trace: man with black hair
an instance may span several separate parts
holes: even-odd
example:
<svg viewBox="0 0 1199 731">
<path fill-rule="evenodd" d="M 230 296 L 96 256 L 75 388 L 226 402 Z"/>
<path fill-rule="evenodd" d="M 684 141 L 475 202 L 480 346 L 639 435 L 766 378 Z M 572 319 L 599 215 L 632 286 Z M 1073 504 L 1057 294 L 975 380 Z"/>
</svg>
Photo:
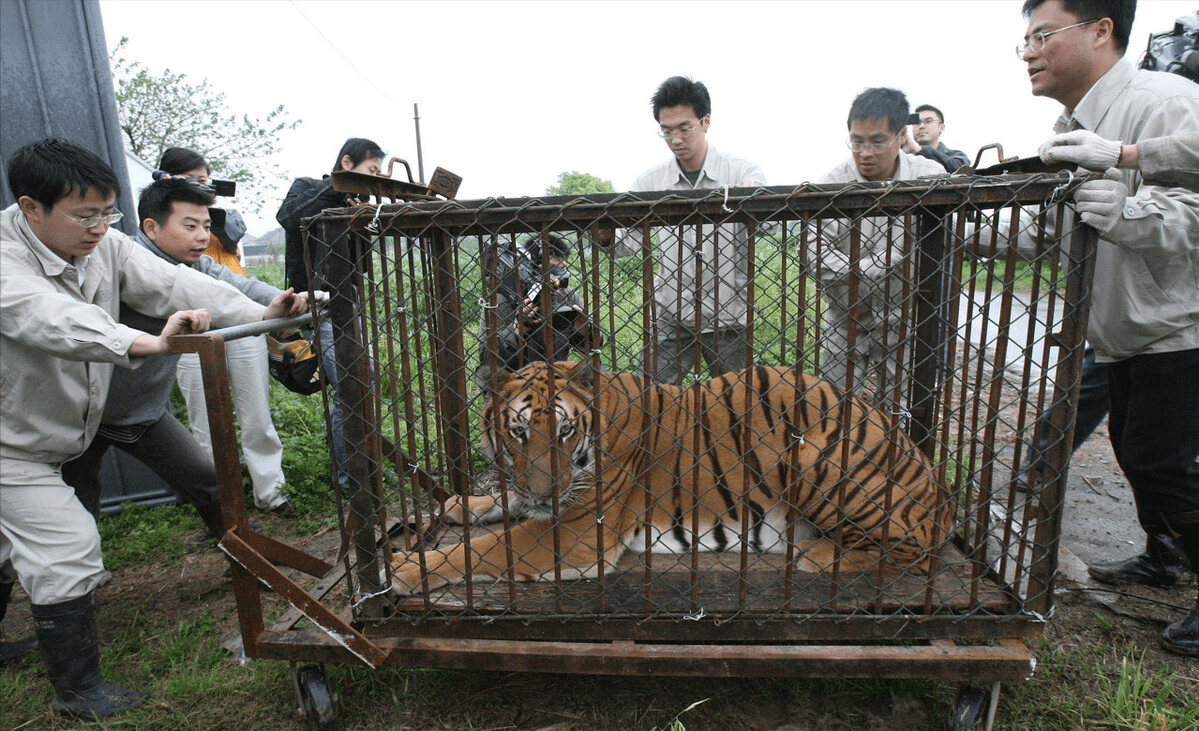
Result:
<svg viewBox="0 0 1199 731">
<path fill-rule="evenodd" d="M 898 359 L 895 350 L 900 344 L 903 286 L 901 274 L 906 263 L 903 253 L 904 232 L 902 218 L 869 217 L 861 222 L 860 261 L 851 263 L 850 227 L 837 220 L 824 224 L 825 256 L 816 274 L 823 284 L 822 291 L 826 305 L 820 364 L 821 376 L 846 390 L 857 390 L 872 369 L 877 376 L 873 388 L 878 401 L 895 386 Z M 847 119 L 851 157 L 820 178 L 817 183 L 848 183 L 908 180 L 947 173 L 940 164 L 930 159 L 906 153 L 901 149 L 907 136 L 908 100 L 900 90 L 877 87 L 863 90 L 854 100 Z M 851 300 L 851 277 L 856 267 L 860 276 L 856 294 Z M 849 370 L 853 366 L 852 382 Z"/>
<path fill-rule="evenodd" d="M 1145 552 L 1124 561 L 1090 566 L 1092 577 L 1107 583 L 1175 584 L 1189 576 L 1191 567 L 1199 566 L 1199 196 L 1193 191 L 1149 185 L 1135 169 L 1111 170 L 1104 179 L 1084 183 L 1073 195 L 1078 216 L 1100 232 L 1087 338 L 1107 372 L 1110 405 L 1109 430 L 1114 453 L 1133 491 L 1139 520 L 1147 535 Z M 1026 65 L 1033 95 L 1051 97 L 1065 107 L 1054 127 L 1055 134 L 1084 130 L 1117 144 L 1116 167 L 1124 150 L 1119 144 L 1199 131 L 1199 86 L 1177 75 L 1136 69 L 1124 58 L 1136 9 L 1135 0 L 1027 0 L 1022 10 L 1030 25 L 1017 54 Z M 1199 657 L 1199 599 L 1188 617 L 1164 630 L 1159 643 L 1169 652 Z"/>
<path fill-rule="evenodd" d="M 310 290 L 309 269 L 314 277 L 311 285 L 315 290 L 331 288 L 326 276 L 326 261 L 332 251 L 332 242 L 325 242 L 315 237 L 308 239 L 309 249 L 306 256 L 302 227 L 303 220 L 316 216 L 326 209 L 365 206 L 365 200 L 333 189 L 331 173 L 319 178 L 301 177 L 294 180 L 276 214 L 276 219 L 285 232 L 285 268 L 286 284 L 301 293 Z M 331 172 L 345 171 L 373 175 L 379 175 L 385 154 L 377 143 L 365 138 L 348 138 L 341 147 Z M 346 445 L 343 433 L 340 397 L 329 398 L 329 418 L 336 485 L 344 491 L 349 489 Z M 332 322 L 326 320 L 321 323 L 319 331 L 320 361 L 325 380 L 336 392 L 339 380 L 334 344 Z"/>
<path fill-rule="evenodd" d="M 96 520 L 61 477 L 61 464 L 86 450 L 99 427 L 114 365 L 137 368 L 151 357 L 168 354 L 168 336 L 291 314 L 302 302 L 287 292 L 267 308 L 246 298 L 231 287 L 186 267 L 170 266 L 109 226 L 122 216 L 114 207 L 121 185 L 109 166 L 93 153 L 64 140 L 47 139 L 20 147 L 7 161 L 8 182 L 16 203 L 0 213 L 0 350 L 4 355 L 4 386 L 0 393 L 0 565 L 10 562 L 30 599 L 39 648 L 54 692 L 52 708 L 66 716 L 89 720 L 117 715 L 143 704 L 146 694 L 109 685 L 100 672 L 93 594 L 105 577 Z M 122 303 L 167 321 L 159 334 L 147 333 L 121 324 L 116 317 Z"/>
<path fill-rule="evenodd" d="M 657 268 L 654 285 L 657 318 L 653 325 L 657 345 L 651 370 L 656 380 L 666 383 L 681 383 L 684 374 L 700 370 L 695 357 L 697 345 L 711 377 L 750 366 L 751 343 L 748 338 L 748 232 L 743 223 L 704 227 L 703 240 L 696 242 L 695 226 L 658 229 Z M 651 99 L 652 112 L 672 157 L 642 173 L 632 184 L 630 191 L 688 190 L 765 186 L 765 175 L 756 163 L 718 151 L 706 138 L 711 122 L 711 97 L 704 83 L 677 75 L 662 82 Z M 641 231 L 624 231 L 615 253 L 619 256 L 641 254 Z M 613 240 L 612 231 L 593 231 L 601 246 Z"/>
<path fill-rule="evenodd" d="M 285 517 L 294 514 L 294 508 L 284 493 L 285 478 L 282 466 L 283 446 L 272 419 L 270 409 L 270 383 L 266 335 L 256 335 L 226 342 L 225 353 L 231 395 L 240 430 L 241 453 L 251 482 L 255 505 L 261 510 Z M 195 353 L 184 353 L 177 359 L 176 380 L 187 408 L 189 424 L 192 434 L 211 459 L 213 451 L 199 356 Z M 173 176 L 209 186 L 213 169 L 202 155 L 188 148 L 174 147 L 166 150 L 160 159 L 158 169 Z M 226 273 L 235 275 L 234 284 L 245 280 L 246 275 L 239 258 L 237 243 L 227 238 L 223 240 L 213 231 L 203 256 L 193 264 L 208 272 L 210 256 L 219 278 L 225 278 Z M 224 216 L 226 227 L 237 214 L 235 210 L 210 207 L 209 212 L 215 225 L 219 216 Z M 188 259 L 195 253 L 189 250 Z"/>
<path fill-rule="evenodd" d="M 568 360 L 573 352 L 580 358 L 588 357 L 590 349 L 602 346 L 603 332 L 585 313 L 582 299 L 574 288 L 562 281 L 569 278 L 565 266 L 571 255 L 569 243 L 555 234 L 545 234 L 535 238 L 523 249 L 500 250 L 494 273 L 497 284 L 494 310 L 488 304 L 481 317 L 479 334 L 480 360 L 475 372 L 476 384 L 484 388 L 493 372 L 513 371 L 533 361 Z M 484 271 L 485 281 L 490 281 L 492 272 Z M 547 351 L 546 338 L 552 343 Z"/>
<path fill-rule="evenodd" d="M 926 157 L 939 163 L 950 173 L 956 172 L 960 167 L 970 165 L 971 161 L 965 152 L 950 149 L 939 139 L 945 128 L 944 117 L 940 109 L 928 104 L 924 104 L 917 107 L 914 113 L 919 120 L 912 127 L 911 133 L 905 138 L 903 150 L 907 153 Z"/>
<path fill-rule="evenodd" d="M 317 276 L 317 288 L 324 286 L 325 265 L 329 244 L 323 244 L 316 250 L 309 252 L 312 260 L 306 263 L 301 225 L 303 220 L 317 215 L 326 209 L 361 206 L 364 202 L 355 196 L 334 190 L 331 175 L 327 174 L 320 179 L 305 177 L 297 178 L 290 187 L 276 215 L 276 219 L 285 232 L 285 271 L 288 285 L 301 293 L 309 290 L 308 264 Z M 348 138 L 341 148 L 331 172 L 346 171 L 379 175 L 385 153 L 378 144 L 366 138 Z"/>
<path fill-rule="evenodd" d="M 136 458 L 162 478 L 174 493 L 197 509 L 212 540 L 223 535 L 220 505 L 220 490 L 213 457 L 175 417 L 169 403 L 179 355 L 169 355 L 151 360 L 137 370 L 115 370 L 109 388 L 109 396 L 96 438 L 82 455 L 62 467 L 65 480 L 76 488 L 84 505 L 98 517 L 100 496 L 99 473 L 104 452 L 112 445 Z M 153 255 L 173 266 L 184 265 L 231 286 L 257 303 L 268 305 L 283 294 L 278 288 L 229 270 L 204 253 L 209 243 L 211 194 L 184 178 L 163 178 L 146 187 L 139 197 L 140 230 L 133 239 Z M 158 331 L 160 319 L 123 304 L 119 314 L 121 324 L 146 332 Z M 307 293 L 296 295 L 298 312 L 305 308 Z"/>
</svg>

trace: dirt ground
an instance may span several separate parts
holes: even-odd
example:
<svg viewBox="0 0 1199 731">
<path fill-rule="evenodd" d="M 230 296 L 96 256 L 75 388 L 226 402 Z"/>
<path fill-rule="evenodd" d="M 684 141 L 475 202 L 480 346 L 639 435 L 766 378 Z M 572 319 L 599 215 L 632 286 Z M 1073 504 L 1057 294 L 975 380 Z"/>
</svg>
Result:
<svg viewBox="0 0 1199 731">
<path fill-rule="evenodd" d="M 411 727 L 433 730 L 448 728 L 526 729 L 536 731 L 648 731 L 656 725 L 664 729 L 671 716 L 704 697 L 713 699 L 682 715 L 688 731 L 735 729 L 753 731 L 939 731 L 947 726 L 947 708 L 930 706 L 905 694 L 845 690 L 817 682 L 804 694 L 781 682 L 656 678 L 652 679 L 469 673 L 454 673 L 452 698 L 438 702 L 432 687 L 422 723 Z M 1143 536 L 1136 522 L 1130 492 L 1112 456 L 1105 425 L 1074 455 L 1063 528 L 1062 581 L 1057 608 L 1045 636 L 1047 641 L 1067 652 L 1105 642 L 1113 648 L 1112 663 L 1126 652 L 1143 653 L 1146 669 L 1172 668 L 1199 698 L 1199 675 L 1195 662 L 1164 653 L 1157 645 L 1157 634 L 1194 604 L 1195 586 L 1171 590 L 1131 589 L 1119 593 L 1087 591 L 1086 562 L 1125 558 L 1143 548 Z M 115 632 L 137 612 L 148 610 L 183 620 L 207 614 L 221 623 L 224 640 L 237 641 L 235 604 L 222 555 L 197 550 L 169 567 L 141 566 L 118 571 L 100 593 L 100 636 Z M 347 703 L 341 714 L 347 729 L 380 728 L 370 722 L 375 695 L 355 693 L 353 688 L 341 688 L 342 696 L 357 696 L 357 705 Z M 4 627 L 9 638 L 25 636 L 32 632 L 26 596 L 18 589 Z M 302 548 L 331 560 L 337 546 L 335 530 L 298 542 Z M 1010 728 L 1001 705 L 998 728 Z M 479 719 L 460 726 L 460 719 L 477 712 Z M 1094 671 L 1080 666 L 1076 671 L 1083 676 Z M 278 692 L 290 695 L 292 689 L 282 686 Z M 276 597 L 266 601 L 283 607 Z M 1034 677 L 1032 686 L 1046 681 Z M 295 717 L 294 728 L 304 727 Z"/>
</svg>

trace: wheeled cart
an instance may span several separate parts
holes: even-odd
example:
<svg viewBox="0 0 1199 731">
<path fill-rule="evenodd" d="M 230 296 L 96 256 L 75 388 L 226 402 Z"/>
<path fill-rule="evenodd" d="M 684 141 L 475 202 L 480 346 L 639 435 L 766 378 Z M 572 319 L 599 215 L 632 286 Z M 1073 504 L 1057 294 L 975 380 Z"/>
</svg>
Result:
<svg viewBox="0 0 1199 731">
<path fill-rule="evenodd" d="M 219 545 L 234 562 L 233 583 L 247 656 L 289 661 L 310 729 L 337 728 L 337 714 L 321 666 L 329 662 L 562 673 L 715 676 L 926 678 L 965 682 L 953 729 L 993 723 L 1000 684 L 1030 679 L 1036 660 L 1027 645 L 1052 618 L 1064 489 L 1083 352 L 1095 234 L 1074 222 L 1064 200 L 1081 179 L 1065 174 L 942 177 L 907 182 L 388 204 L 328 212 L 306 222 L 309 260 L 323 262 L 317 287 L 328 290 L 337 383 L 327 394 L 347 456 L 334 470 L 348 478 L 349 490 L 338 491 L 338 523 L 346 549 L 335 565 L 248 529 L 236 458 L 219 463 L 228 531 Z M 805 571 L 791 528 L 803 518 L 791 510 L 781 548 L 760 552 L 751 535 L 758 506 L 724 494 L 729 515 L 747 516 L 735 550 L 709 551 L 686 514 L 675 525 L 676 551 L 631 550 L 587 575 L 560 569 L 527 581 L 513 552 L 486 565 L 475 548 L 489 541 L 508 546 L 523 517 L 513 505 L 493 522 L 445 518 L 442 508 L 450 498 L 506 495 L 522 479 L 483 455 L 481 413 L 504 362 L 498 338 L 508 324 L 554 353 L 553 332 L 503 320 L 504 252 L 541 252 L 524 278 L 545 287 L 562 286 L 543 275 L 550 238 L 569 247 L 569 287 L 593 336 L 566 359 L 588 361 L 596 371 L 654 375 L 665 356 L 661 325 L 688 297 L 715 299 L 708 318 L 740 301 L 747 362 L 813 373 L 831 379 L 838 395 L 868 403 L 922 452 L 945 490 L 930 511 L 940 522 L 924 571 L 897 570 L 888 561 Z M 236 455 L 221 333 L 177 340 L 201 355 L 216 454 Z M 437 551 L 459 544 L 472 556 L 460 581 L 442 582 L 431 567 Z M 293 608 L 269 628 L 264 621 L 260 592 L 265 583 Z M 722 481 L 719 475 L 706 480 L 678 477 L 674 499 L 685 502 Z M 400 592 L 391 585 L 396 565 L 424 566 L 417 588 Z M 541 538 L 556 557 L 581 538 L 556 525 Z M 683 386 L 702 389 L 707 369 L 699 357 Z M 568 485 L 558 485 L 547 511 L 569 510 Z M 646 491 L 634 500 L 643 519 L 663 497 Z M 856 528 L 845 519 L 822 530 L 835 543 Z M 554 315 L 552 300 L 531 299 L 531 309 Z M 731 434 L 711 434 L 708 450 L 740 437 Z M 703 324 L 705 316 L 687 312 L 675 324 Z M 293 581 L 283 568 L 311 578 Z"/>
</svg>

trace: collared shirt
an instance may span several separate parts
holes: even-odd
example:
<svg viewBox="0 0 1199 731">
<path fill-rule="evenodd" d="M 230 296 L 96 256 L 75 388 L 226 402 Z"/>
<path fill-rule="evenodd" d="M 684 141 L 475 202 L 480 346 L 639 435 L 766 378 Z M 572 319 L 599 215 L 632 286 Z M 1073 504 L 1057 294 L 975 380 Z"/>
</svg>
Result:
<svg viewBox="0 0 1199 731">
<path fill-rule="evenodd" d="M 877 216 L 861 219 L 861 233 L 859 267 L 864 278 L 880 278 L 902 260 L 904 242 L 902 217 L 890 218 Z M 823 238 L 827 246 L 820 264 L 821 278 L 827 280 L 840 279 L 850 271 L 850 228 L 846 220 L 829 220 L 822 225 Z M 922 177 L 947 175 L 945 168 L 934 160 L 900 151 L 897 167 L 891 180 L 914 180 Z M 861 175 L 851 156 L 815 182 L 822 184 L 834 183 L 845 184 L 866 182 Z M 888 246 L 888 227 L 890 227 L 890 246 Z"/>
<path fill-rule="evenodd" d="M 0 457 L 57 465 L 83 452 L 100 426 L 113 366 L 136 367 L 145 359 L 127 355 L 132 343 L 142 332 L 119 323 L 116 315 L 122 302 L 149 313 L 165 317 L 176 311 L 201 306 L 208 308 L 217 327 L 261 319 L 265 307 L 240 297 L 235 301 L 221 295 L 227 286 L 185 266 L 173 267 L 151 255 L 116 229 L 110 229 L 93 252 L 72 265 L 53 253 L 33 232 L 16 204 L 0 212 L 0 421 Z"/>
<path fill-rule="evenodd" d="M 743 224 L 703 225 L 700 231 L 703 240 L 697 245 L 696 226 L 692 225 L 657 229 L 657 270 L 655 278 L 655 296 L 658 319 L 699 332 L 711 332 L 720 327 L 745 327 L 748 308 L 748 231 Z M 765 175 L 758 165 L 742 158 L 721 153 L 709 143 L 698 180 L 694 186 L 686 178 L 676 159 L 672 158 L 643 172 L 632 184 L 630 191 L 716 189 L 746 185 L 761 186 L 766 184 Z M 641 231 L 628 229 L 620 239 L 616 252 L 619 257 L 641 253 Z M 700 280 L 697 286 L 697 268 Z"/>
<path fill-rule="evenodd" d="M 1129 189 L 1121 217 L 1110 232 L 1101 235 L 1096 260 L 1088 338 L 1101 362 L 1120 361 L 1139 354 L 1182 351 L 1199 348 L 1199 193 L 1181 188 L 1166 188 L 1145 184 L 1138 170 L 1119 170 L 1120 179 Z M 1085 128 L 1107 139 L 1133 143 L 1148 139 L 1199 131 L 1199 85 L 1175 74 L 1134 69 L 1132 63 L 1122 58 L 1088 91 L 1071 114 L 1067 109 L 1054 126 L 1055 133 Z"/>
</svg>

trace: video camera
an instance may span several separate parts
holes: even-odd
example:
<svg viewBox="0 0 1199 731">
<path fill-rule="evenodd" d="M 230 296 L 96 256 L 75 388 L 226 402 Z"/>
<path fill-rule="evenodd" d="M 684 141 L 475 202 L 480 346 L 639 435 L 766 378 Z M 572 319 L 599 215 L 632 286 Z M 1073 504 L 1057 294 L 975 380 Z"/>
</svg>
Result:
<svg viewBox="0 0 1199 731">
<path fill-rule="evenodd" d="M 1150 35 L 1147 49 L 1139 64 L 1139 69 L 1154 70 L 1178 74 L 1199 84 L 1199 19 L 1189 16 L 1182 16 L 1176 20 L 1174 28 L 1170 31 Z"/>
<path fill-rule="evenodd" d="M 239 212 L 233 209 L 226 209 L 215 207 L 208 207 L 211 219 L 210 230 L 221 242 L 226 251 L 232 254 L 237 253 L 237 244 L 247 231 L 244 220 Z M 236 192 L 236 182 L 229 180 L 210 180 L 208 184 L 201 183 L 198 179 L 186 178 L 187 181 L 200 190 L 214 197 L 233 197 Z M 152 179 L 156 181 L 173 176 L 162 170 L 157 170 L 152 173 Z"/>
<path fill-rule="evenodd" d="M 193 178 L 187 178 L 186 180 L 205 192 L 215 197 L 233 197 L 236 193 L 236 182 L 229 180 L 218 180 L 212 179 L 206 184 L 202 183 L 198 180 Z M 152 178 L 156 181 L 173 176 L 162 170 L 153 171 Z"/>
<path fill-rule="evenodd" d="M 552 325 L 555 329 L 564 330 L 574 325 L 576 317 L 581 314 L 574 307 L 565 304 L 554 307 L 553 297 L 556 292 L 569 286 L 569 272 L 561 267 L 552 267 L 545 277 L 527 283 L 527 289 L 524 301 L 529 304 L 533 305 L 533 314 L 525 317 L 527 323 L 531 325 L 541 324 L 542 312 L 540 297 L 550 297 L 548 305 L 551 309 Z"/>
<path fill-rule="evenodd" d="M 549 297 L 547 304 L 550 309 L 555 329 L 564 329 L 573 325 L 578 311 L 569 305 L 562 305 L 555 307 L 553 299 L 555 293 L 569 286 L 569 273 L 564 267 L 554 266 L 542 275 L 540 261 L 533 261 L 529 254 L 512 246 L 503 246 L 497 253 L 495 272 L 501 292 L 510 299 L 533 305 L 534 315 L 526 317 L 527 325 L 540 325 L 543 309 L 542 297 Z M 490 262 L 484 261 L 485 272 L 491 272 Z"/>
</svg>

